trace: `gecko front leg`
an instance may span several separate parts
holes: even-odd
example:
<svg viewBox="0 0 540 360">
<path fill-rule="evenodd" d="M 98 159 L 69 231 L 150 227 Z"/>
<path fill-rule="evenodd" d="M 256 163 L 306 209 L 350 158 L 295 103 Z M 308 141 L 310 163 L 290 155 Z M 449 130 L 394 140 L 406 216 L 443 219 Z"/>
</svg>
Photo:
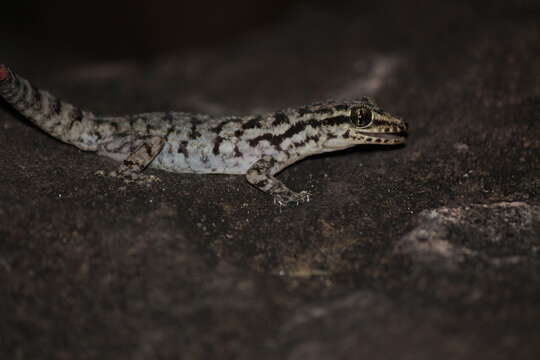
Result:
<svg viewBox="0 0 540 360">
<path fill-rule="evenodd" d="M 142 172 L 155 158 L 161 151 L 165 142 L 164 138 L 157 136 L 143 136 L 135 137 L 131 135 L 119 136 L 113 140 L 102 144 L 97 152 L 102 154 L 106 153 L 109 157 L 114 157 L 114 154 L 124 158 L 122 164 L 117 170 L 110 173 L 110 176 L 121 178 L 127 183 L 135 182 L 139 184 L 147 184 L 155 181 L 159 181 L 158 177 L 144 175 Z M 126 149 L 128 152 L 126 158 Z"/>
<path fill-rule="evenodd" d="M 246 174 L 246 178 L 248 182 L 260 190 L 273 196 L 275 203 L 281 206 L 292 205 L 297 205 L 303 202 L 309 201 L 310 193 L 306 191 L 302 191 L 298 193 L 293 191 L 283 184 L 280 180 L 276 179 L 274 175 L 292 163 L 289 161 L 280 161 L 269 155 L 266 155 L 254 163 L 248 170 Z"/>
</svg>

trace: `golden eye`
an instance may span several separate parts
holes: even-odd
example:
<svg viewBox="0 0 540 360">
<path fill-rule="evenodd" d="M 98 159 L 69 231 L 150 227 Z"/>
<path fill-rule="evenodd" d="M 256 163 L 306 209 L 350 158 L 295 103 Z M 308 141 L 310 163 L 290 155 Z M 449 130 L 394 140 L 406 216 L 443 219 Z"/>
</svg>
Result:
<svg viewBox="0 0 540 360">
<path fill-rule="evenodd" d="M 373 119 L 373 116 L 372 111 L 364 108 L 356 108 L 351 111 L 351 119 L 354 125 L 361 128 L 366 127 L 370 125 Z"/>
</svg>

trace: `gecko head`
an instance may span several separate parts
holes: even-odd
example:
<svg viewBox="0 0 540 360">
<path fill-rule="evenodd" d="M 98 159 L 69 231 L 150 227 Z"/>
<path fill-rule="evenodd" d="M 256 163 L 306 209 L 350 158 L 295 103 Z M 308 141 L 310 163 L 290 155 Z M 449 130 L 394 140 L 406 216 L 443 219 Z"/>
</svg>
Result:
<svg viewBox="0 0 540 360">
<path fill-rule="evenodd" d="M 326 104 L 325 119 L 321 119 L 325 124 L 327 139 L 324 146 L 329 149 L 336 149 L 345 148 L 361 144 L 394 145 L 405 143 L 408 126 L 406 122 L 384 111 L 370 98 L 363 98 L 359 100 L 347 102 L 333 103 Z"/>
</svg>

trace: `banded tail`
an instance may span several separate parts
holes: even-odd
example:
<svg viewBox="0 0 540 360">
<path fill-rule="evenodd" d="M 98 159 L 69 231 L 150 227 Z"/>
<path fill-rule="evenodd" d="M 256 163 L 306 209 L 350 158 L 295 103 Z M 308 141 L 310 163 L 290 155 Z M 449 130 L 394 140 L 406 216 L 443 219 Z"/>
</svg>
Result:
<svg viewBox="0 0 540 360">
<path fill-rule="evenodd" d="M 83 150 L 92 151 L 97 151 L 97 146 L 96 142 L 81 135 L 91 133 L 95 122 L 96 116 L 90 112 L 84 111 L 73 105 L 65 102 L 55 97 L 49 93 L 35 87 L 27 80 L 19 76 L 4 65 L 0 65 L 0 96 L 15 109 L 44 131 L 56 138 L 64 142 L 74 145 Z"/>
</svg>

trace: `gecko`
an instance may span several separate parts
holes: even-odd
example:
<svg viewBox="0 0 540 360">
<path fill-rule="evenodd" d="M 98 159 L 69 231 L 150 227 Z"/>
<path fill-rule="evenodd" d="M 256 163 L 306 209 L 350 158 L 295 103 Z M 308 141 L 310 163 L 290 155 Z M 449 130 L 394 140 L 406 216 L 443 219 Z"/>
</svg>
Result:
<svg viewBox="0 0 540 360">
<path fill-rule="evenodd" d="M 405 143 L 408 129 L 407 123 L 399 118 L 384 111 L 369 97 L 348 101 L 330 100 L 296 108 L 288 108 L 272 113 L 244 116 L 214 116 L 181 112 L 159 112 L 122 116 L 104 116 L 81 109 L 38 88 L 5 65 L 0 65 L 0 96 L 17 111 L 51 136 L 85 151 L 95 152 L 99 155 L 111 158 L 121 163 L 116 171 L 109 174 L 129 182 L 145 183 L 158 178 L 143 174 L 145 168 L 150 167 L 175 173 L 226 174 L 244 175 L 248 183 L 273 197 L 275 203 L 281 206 L 296 205 L 309 200 L 311 194 L 307 191 L 294 192 L 275 176 L 285 168 L 311 155 L 337 151 L 363 144 L 372 145 L 396 145 Z"/>
</svg>

